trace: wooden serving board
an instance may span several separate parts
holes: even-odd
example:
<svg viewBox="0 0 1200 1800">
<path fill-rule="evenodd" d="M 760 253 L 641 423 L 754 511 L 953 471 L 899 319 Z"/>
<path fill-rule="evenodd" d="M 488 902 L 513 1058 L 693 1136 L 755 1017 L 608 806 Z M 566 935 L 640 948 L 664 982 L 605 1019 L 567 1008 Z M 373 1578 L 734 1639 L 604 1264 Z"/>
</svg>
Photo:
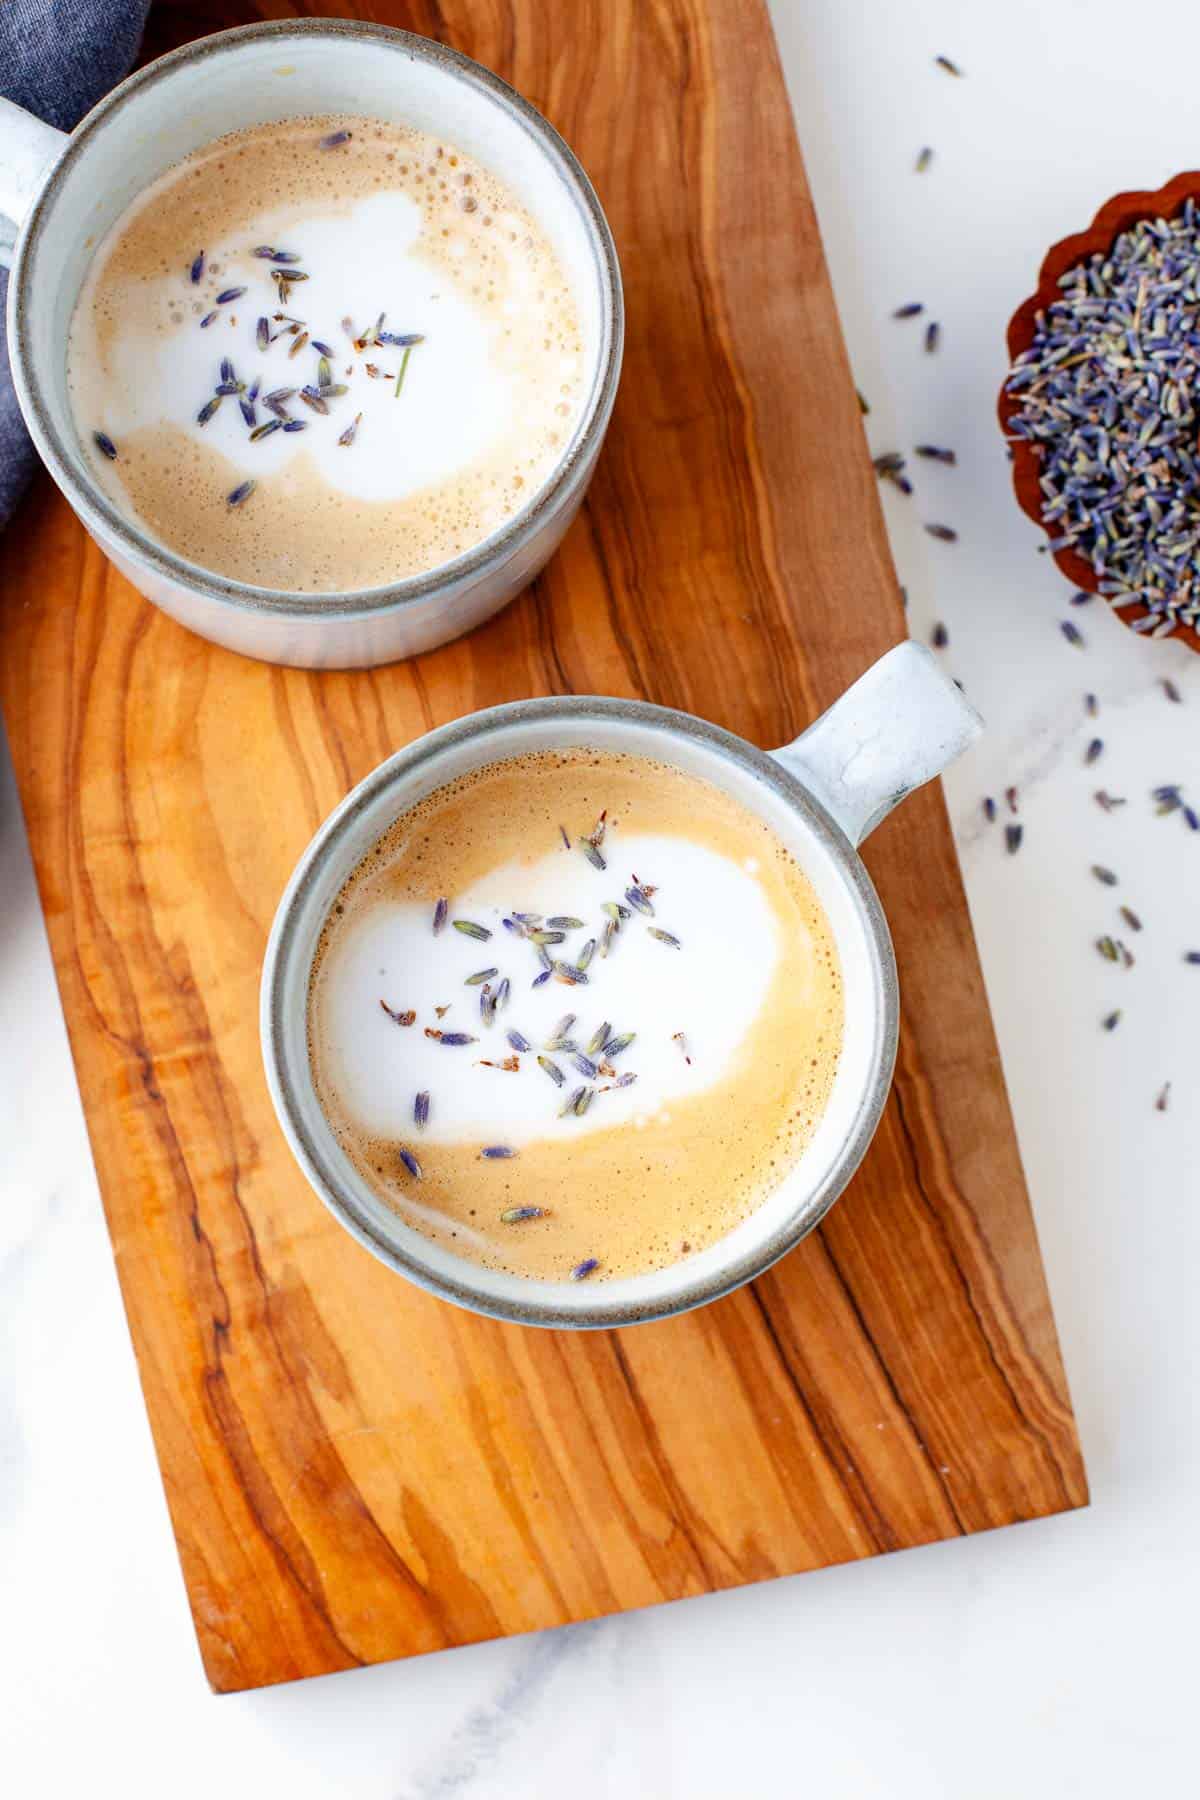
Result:
<svg viewBox="0 0 1200 1800">
<path fill-rule="evenodd" d="M 1082 1506 L 1085 1478 L 951 835 L 938 789 L 914 797 L 871 839 L 867 858 L 894 925 L 905 1009 L 895 1091 L 866 1164 L 821 1229 L 753 1287 L 692 1316 L 614 1334 L 550 1334 L 479 1320 L 421 1293 L 379 1265 L 332 1222 L 293 1164 L 272 1114 L 259 1057 L 256 989 L 270 918 L 296 857 L 326 813 L 379 760 L 431 726 L 500 700 L 570 690 L 636 695 L 697 712 L 767 747 L 789 740 L 905 630 L 858 411 L 772 36 L 759 0 L 400 1 L 359 11 L 444 38 L 511 78 L 565 132 L 594 177 L 621 249 L 630 319 L 623 392 L 587 506 L 545 575 L 490 626 L 432 656 L 372 673 L 309 675 L 241 660 L 183 632 L 118 578 L 45 478 L 0 546 L 0 687 L 111 1235 L 204 1664 L 215 1689 L 236 1690 L 647 1605 Z M 240 6 L 158 6 L 147 53 L 252 15 Z"/>
</svg>

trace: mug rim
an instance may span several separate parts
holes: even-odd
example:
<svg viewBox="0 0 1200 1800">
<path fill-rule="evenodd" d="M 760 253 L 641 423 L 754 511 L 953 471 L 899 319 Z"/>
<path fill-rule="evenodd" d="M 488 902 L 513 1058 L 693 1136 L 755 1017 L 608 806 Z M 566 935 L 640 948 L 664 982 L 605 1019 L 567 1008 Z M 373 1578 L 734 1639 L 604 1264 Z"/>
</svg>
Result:
<svg viewBox="0 0 1200 1800">
<path fill-rule="evenodd" d="M 477 581 L 492 567 L 510 562 L 567 500 L 580 468 L 587 469 L 611 417 L 622 363 L 624 336 L 623 286 L 613 234 L 587 172 L 564 139 L 531 102 L 491 70 L 447 44 L 398 28 L 355 19 L 304 18 L 260 21 L 205 36 L 171 50 L 125 78 L 96 104 L 74 128 L 29 212 L 19 235 L 10 278 L 9 337 L 11 371 L 25 423 L 44 463 L 88 529 L 110 534 L 135 565 L 204 599 L 238 611 L 296 620 L 369 618 L 431 600 Z M 450 561 L 382 586 L 312 594 L 236 581 L 182 557 L 144 532 L 113 505 L 54 423 L 32 358 L 24 352 L 25 324 L 40 243 L 63 178 L 88 151 L 96 135 L 116 112 L 187 63 L 214 58 L 247 42 L 274 38 L 319 37 L 365 41 L 385 50 L 406 52 L 491 97 L 531 136 L 576 203 L 595 254 L 600 281 L 601 337 L 592 387 L 571 441 L 542 487 L 505 525 Z"/>
<path fill-rule="evenodd" d="M 354 787 L 322 823 L 300 856 L 278 905 L 265 952 L 260 991 L 260 1039 L 267 1082 L 276 1116 L 292 1153 L 313 1190 L 343 1228 L 379 1260 L 426 1291 L 478 1314 L 506 1322 L 557 1329 L 610 1329 L 667 1318 L 725 1296 L 765 1272 L 819 1224 L 854 1175 L 878 1127 L 891 1086 L 899 1032 L 898 980 L 891 937 L 881 902 L 860 855 L 824 806 L 783 763 L 730 731 L 692 715 L 639 700 L 567 694 L 512 702 L 476 711 L 422 735 L 383 761 Z M 667 738 L 687 737 L 747 768 L 800 815 L 834 863 L 856 906 L 864 932 L 875 995 L 875 1025 L 870 1077 L 840 1150 L 817 1185 L 767 1239 L 707 1277 L 686 1281 L 657 1303 L 605 1300 L 603 1283 L 588 1291 L 586 1305 L 568 1308 L 538 1295 L 554 1285 L 520 1276 L 521 1298 L 508 1299 L 479 1292 L 470 1280 L 471 1262 L 461 1257 L 462 1278 L 442 1275 L 421 1257 L 378 1231 L 348 1200 L 333 1161 L 307 1128 L 289 1075 L 284 1044 L 293 991 L 303 975 L 305 1007 L 311 957 L 298 969 L 296 937 L 305 898 L 350 837 L 357 820 L 391 788 L 402 784 L 448 750 L 482 741 L 504 727 L 561 718 L 626 722 L 658 729 Z M 357 867 L 358 857 L 347 862 L 342 881 Z"/>
</svg>

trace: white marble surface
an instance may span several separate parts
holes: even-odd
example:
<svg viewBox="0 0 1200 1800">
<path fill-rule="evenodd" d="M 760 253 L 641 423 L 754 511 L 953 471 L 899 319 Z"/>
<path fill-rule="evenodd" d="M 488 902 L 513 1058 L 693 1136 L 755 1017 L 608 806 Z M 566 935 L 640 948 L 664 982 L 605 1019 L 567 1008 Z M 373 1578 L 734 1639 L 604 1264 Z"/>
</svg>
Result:
<svg viewBox="0 0 1200 1800">
<path fill-rule="evenodd" d="M 959 468 L 918 472 L 917 498 L 888 497 L 888 517 L 918 636 L 942 617 L 952 633 L 947 658 L 991 722 L 989 735 L 950 779 L 950 798 L 1090 1474 L 1094 1505 L 1083 1513 L 582 1628 L 217 1701 L 201 1676 L 109 1251 L 11 780 L 0 791 L 0 1769 L 12 1795 L 288 1793 L 292 1800 L 644 1796 L 685 1798 L 801 1793 L 834 1800 L 1186 1793 L 1195 1784 L 1193 1607 L 1200 1601 L 1196 1384 L 1200 1322 L 1191 1290 L 1200 1266 L 1195 1119 L 1200 1091 L 1200 971 L 1181 964 L 1184 946 L 1200 947 L 1200 836 L 1152 813 L 1147 790 L 1162 780 L 1200 785 L 1200 663 L 1173 646 L 1138 644 L 1093 606 L 1073 613 L 1088 638 L 1082 654 L 1058 636 L 1067 594 L 1012 502 L 992 416 L 1006 317 L 1030 286 L 1041 251 L 1120 187 L 1149 186 L 1196 162 L 1195 87 L 1200 17 L 1180 0 L 1141 10 L 1111 1 L 775 0 L 775 20 L 874 448 L 932 439 L 958 448 Z M 1087 873 L 1095 859 L 1111 864 L 1145 923 L 1132 972 L 1104 965 L 1090 941 L 1113 922 L 1114 898 Z M 1026 844 L 1014 858 L 980 821 L 979 795 L 1018 784 Z M 889 308 L 923 298 L 944 325 L 944 348 L 932 359 Z M 1104 760 L 1084 770 L 1083 690 L 1099 695 Z M 958 546 L 932 543 L 918 529 L 931 516 L 959 527 Z M 1089 798 L 1101 781 L 1130 804 L 1107 818 Z M 962 61 L 961 83 L 931 68 L 939 49 Z M 927 175 L 910 172 L 921 143 L 937 150 Z M 1185 705 L 1168 705 L 1157 681 L 1177 681 Z M 1097 1020 L 1119 1004 L 1125 1017 L 1111 1036 Z M 1171 1110 L 1155 1112 L 1154 1093 L 1170 1078 Z"/>
</svg>

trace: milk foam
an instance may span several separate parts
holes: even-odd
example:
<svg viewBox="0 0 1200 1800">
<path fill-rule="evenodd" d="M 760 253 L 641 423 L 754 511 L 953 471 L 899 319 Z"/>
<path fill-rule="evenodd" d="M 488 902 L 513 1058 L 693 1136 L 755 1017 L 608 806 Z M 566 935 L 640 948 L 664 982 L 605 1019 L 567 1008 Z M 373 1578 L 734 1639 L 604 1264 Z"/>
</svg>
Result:
<svg viewBox="0 0 1200 1800">
<path fill-rule="evenodd" d="M 330 1051 L 327 1069 L 348 1117 L 371 1136 L 411 1139 L 413 1095 L 423 1088 L 433 1095 L 426 1141 L 521 1145 L 546 1134 L 583 1136 L 619 1124 L 645 1124 L 683 1096 L 695 1097 L 722 1081 L 767 997 L 780 954 L 775 916 L 753 871 L 703 845 L 646 834 L 621 839 L 621 860 L 645 880 L 661 875 L 654 920 L 636 914 L 625 925 L 607 959 L 593 959 L 588 986 L 531 985 L 540 968 L 532 948 L 505 931 L 501 919 L 512 910 L 578 916 L 587 922 L 550 953 L 571 961 L 605 922 L 599 906 L 620 887 L 577 854 L 550 853 L 531 866 L 510 863 L 495 869 L 454 899 L 453 913 L 493 930 L 485 944 L 448 929 L 433 943 L 428 906 L 381 901 L 363 912 L 337 941 L 325 964 L 320 1029 Z M 482 1066 L 511 1055 L 505 1032 L 515 1028 L 539 1051 L 566 1012 L 578 1015 L 570 1034 L 583 1048 L 605 1020 L 615 1033 L 637 1032 L 636 1041 L 612 1066 L 637 1073 L 635 1085 L 600 1093 L 585 1115 L 565 1127 L 558 1117 L 563 1097 L 584 1080 L 565 1053 L 548 1051 L 568 1079 L 560 1092 L 528 1056 L 519 1074 Z M 480 1024 L 478 989 L 463 987 L 466 976 L 493 965 L 512 982 L 512 999 L 490 1028 Z M 477 1034 L 479 1043 L 449 1050 L 424 1036 L 423 1027 L 448 1002 L 443 1029 Z M 379 1006 L 382 998 L 394 1011 L 417 1010 L 418 1026 L 398 1027 Z M 684 947 L 677 951 L 650 935 L 651 924 L 669 930 Z M 687 1053 L 674 1038 L 683 1032 Z"/>
<path fill-rule="evenodd" d="M 310 1060 L 316 1094 L 343 1153 L 367 1184 L 419 1231 L 476 1260 L 528 1276 L 562 1279 L 582 1260 L 600 1259 L 592 1278 L 662 1267 L 726 1235 L 776 1188 L 806 1147 L 827 1105 L 841 1050 L 843 1005 L 837 952 L 830 925 L 802 869 L 769 827 L 720 788 L 648 758 L 582 748 L 538 752 L 489 765 L 439 788 L 395 821 L 340 890 L 315 953 L 307 1008 Z M 502 923 L 514 912 L 581 919 L 547 954 L 569 963 L 603 930 L 614 902 L 627 909 L 607 958 L 596 948 L 583 985 L 534 981 L 540 966 L 534 946 Z M 590 1075 L 547 1041 L 566 1013 L 576 1015 L 568 1034 L 585 1052 L 601 1025 L 637 1038 Z M 493 970 L 492 990 L 507 976 L 512 996 L 489 1025 L 467 976 Z M 607 814 L 599 870 L 578 845 L 603 810 Z M 634 878 L 653 887 L 651 918 L 627 902 Z M 439 935 L 431 929 L 438 896 L 449 896 L 449 919 Z M 561 1108 L 578 1088 L 592 1093 L 582 1116 Z M 458 918 L 492 933 L 484 942 L 453 930 Z M 475 1042 L 448 1046 L 429 1033 L 467 1033 Z M 429 1093 L 426 1125 L 413 1117 L 416 1094 Z M 536 1061 L 540 1052 L 562 1071 L 558 1087 Z M 654 938 L 654 928 L 671 933 L 679 947 Z M 506 1159 L 483 1156 L 493 1146 L 512 1151 Z"/>
<path fill-rule="evenodd" d="M 238 578 L 309 590 L 382 583 L 445 560 L 494 531 L 537 492 L 570 441 L 587 377 L 587 354 L 570 285 L 549 243 L 492 172 L 420 133 L 354 120 L 349 144 L 322 152 L 332 120 L 271 125 L 221 141 L 165 174 L 128 209 L 99 248 L 83 287 L 70 334 L 67 371 L 80 434 L 99 479 L 154 532 L 192 559 Z M 320 355 L 312 340 L 329 345 L 333 382 L 349 391 L 328 399 L 328 417 L 312 413 L 297 396 L 285 404 L 305 430 L 277 431 L 254 443 L 233 394 L 201 425 L 197 418 L 228 356 L 240 381 L 261 384 L 255 423 L 271 420 L 260 395 L 317 382 Z M 270 261 L 252 255 L 258 244 L 285 249 L 305 275 L 280 302 Z M 383 311 L 385 331 L 422 336 L 406 358 L 400 396 L 401 346 L 353 344 Z M 291 356 L 297 335 L 281 333 L 280 311 L 304 322 L 310 341 Z M 246 478 L 259 484 L 248 502 L 231 515 L 225 497 Z M 100 429 L 119 447 L 115 463 L 98 453 L 91 439 Z M 189 264 L 202 247 L 206 258 L 200 283 L 189 281 Z M 267 318 L 273 340 L 264 351 L 256 337 L 256 320 Z M 241 286 L 247 293 L 222 306 L 217 295 Z M 360 413 L 352 444 L 338 439 Z"/>
</svg>

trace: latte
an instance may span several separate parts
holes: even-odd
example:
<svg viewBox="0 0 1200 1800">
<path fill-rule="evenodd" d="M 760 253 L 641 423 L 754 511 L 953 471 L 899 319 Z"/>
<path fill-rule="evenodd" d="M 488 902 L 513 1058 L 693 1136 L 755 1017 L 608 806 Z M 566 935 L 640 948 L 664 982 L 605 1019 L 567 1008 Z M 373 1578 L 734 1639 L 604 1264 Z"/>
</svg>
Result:
<svg viewBox="0 0 1200 1800">
<path fill-rule="evenodd" d="M 803 1155 L 830 1095 L 842 1044 L 842 987 L 832 929 L 804 873 L 767 825 L 714 785 L 642 756 L 574 748 L 499 761 L 437 790 L 398 820 L 353 873 L 333 906 L 314 959 L 308 1002 L 309 1055 L 317 1095 L 339 1145 L 365 1181 L 416 1229 L 477 1263 L 543 1279 L 601 1279 L 663 1268 L 715 1242 L 760 1205 Z"/>
<path fill-rule="evenodd" d="M 68 341 L 68 381 L 77 428 L 95 475 L 116 505 L 161 543 L 211 572 L 288 592 L 346 591 L 382 585 L 443 565 L 497 532 L 537 494 L 569 447 L 586 395 L 588 352 L 571 283 L 550 241 L 493 169 L 420 131 L 365 118 L 309 118 L 264 125 L 222 138 L 168 170 L 128 207 L 96 250 L 76 307 Z"/>
</svg>

